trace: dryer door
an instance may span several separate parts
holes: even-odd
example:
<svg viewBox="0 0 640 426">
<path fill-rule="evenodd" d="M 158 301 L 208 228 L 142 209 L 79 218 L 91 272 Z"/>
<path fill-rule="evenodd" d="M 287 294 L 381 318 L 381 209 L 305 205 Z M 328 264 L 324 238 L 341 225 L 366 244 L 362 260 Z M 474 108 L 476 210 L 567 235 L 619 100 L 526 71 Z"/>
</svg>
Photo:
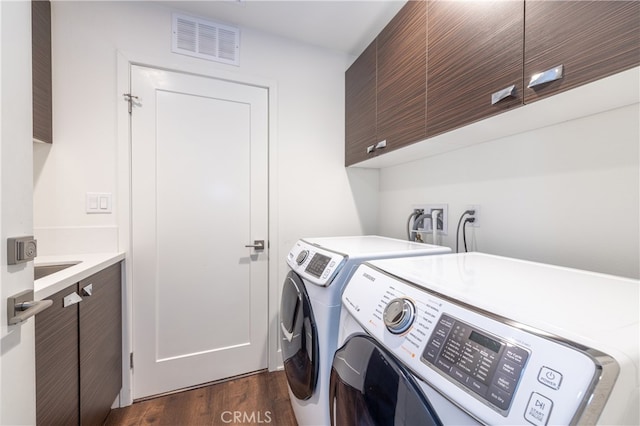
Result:
<svg viewBox="0 0 640 426">
<path fill-rule="evenodd" d="M 311 397 L 315 389 L 319 370 L 319 353 L 317 332 L 310 301 L 303 282 L 295 272 L 290 271 L 285 280 L 282 293 L 280 314 L 281 320 L 282 351 L 285 371 L 290 388 L 295 397 L 301 400 L 305 400 Z"/>
<path fill-rule="evenodd" d="M 384 349 L 371 337 L 364 335 L 355 335 L 347 340 L 344 346 L 335 353 L 330 380 L 330 407 L 332 426 L 362 425 L 442 425 L 442 423 L 411 374 L 399 363 L 395 357 Z"/>
</svg>

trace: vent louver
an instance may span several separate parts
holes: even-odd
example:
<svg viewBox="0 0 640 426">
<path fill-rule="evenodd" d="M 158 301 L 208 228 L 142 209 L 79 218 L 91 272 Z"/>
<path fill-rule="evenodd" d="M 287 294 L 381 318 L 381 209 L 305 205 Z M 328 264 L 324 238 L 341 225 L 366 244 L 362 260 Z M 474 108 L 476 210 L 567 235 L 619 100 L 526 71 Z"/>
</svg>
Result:
<svg viewBox="0 0 640 426">
<path fill-rule="evenodd" d="M 240 33 L 239 28 L 180 14 L 172 14 L 172 52 L 233 65 L 239 65 L 239 43 Z"/>
</svg>

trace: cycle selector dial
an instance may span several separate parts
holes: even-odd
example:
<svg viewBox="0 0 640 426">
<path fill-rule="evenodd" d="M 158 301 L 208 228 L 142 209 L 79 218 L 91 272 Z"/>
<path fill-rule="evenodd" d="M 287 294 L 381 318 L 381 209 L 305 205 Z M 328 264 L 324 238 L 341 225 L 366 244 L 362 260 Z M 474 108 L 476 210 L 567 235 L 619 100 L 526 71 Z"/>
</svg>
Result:
<svg viewBox="0 0 640 426">
<path fill-rule="evenodd" d="M 299 265 L 301 265 L 306 259 L 309 253 L 309 251 L 307 250 L 302 250 L 298 255 L 296 259 L 296 263 Z"/>
<path fill-rule="evenodd" d="M 415 318 L 415 306 L 409 299 L 403 298 L 397 298 L 390 301 L 385 308 L 383 314 L 383 320 L 387 328 L 391 333 L 398 334 L 402 334 L 410 328 Z"/>
</svg>

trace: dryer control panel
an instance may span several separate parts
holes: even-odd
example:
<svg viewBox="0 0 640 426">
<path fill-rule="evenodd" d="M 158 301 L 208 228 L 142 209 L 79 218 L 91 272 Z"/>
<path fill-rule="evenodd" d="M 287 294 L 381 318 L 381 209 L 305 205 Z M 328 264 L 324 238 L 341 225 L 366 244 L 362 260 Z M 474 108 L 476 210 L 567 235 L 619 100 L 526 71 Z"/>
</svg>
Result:
<svg viewBox="0 0 640 426">
<path fill-rule="evenodd" d="M 380 342 L 418 376 L 455 404 L 483 423 L 508 425 L 528 423 L 535 425 L 568 424 L 585 421 L 585 409 L 592 400 L 607 398 L 612 382 L 602 378 L 617 375 L 617 365 L 612 358 L 599 352 L 528 327 L 445 296 L 403 281 L 369 265 L 363 264 L 358 267 L 343 293 L 343 306 L 365 331 Z M 404 332 L 398 333 L 395 324 L 401 322 L 409 325 Z M 605 363 L 608 370 L 606 375 L 602 374 Z M 400 309 L 412 305 L 414 309 Z"/>
<path fill-rule="evenodd" d="M 317 285 L 324 286 L 329 286 L 344 264 L 347 260 L 347 256 L 343 254 L 334 252 L 315 246 L 304 241 L 300 240 L 294 246 L 287 255 L 287 262 L 290 268 L 307 281 Z"/>
</svg>

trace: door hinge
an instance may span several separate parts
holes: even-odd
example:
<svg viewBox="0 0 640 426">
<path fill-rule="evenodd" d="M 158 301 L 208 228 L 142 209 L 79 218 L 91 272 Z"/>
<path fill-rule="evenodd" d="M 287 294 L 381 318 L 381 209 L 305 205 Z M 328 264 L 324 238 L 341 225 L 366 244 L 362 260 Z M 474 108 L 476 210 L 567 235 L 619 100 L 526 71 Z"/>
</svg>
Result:
<svg viewBox="0 0 640 426">
<path fill-rule="evenodd" d="M 123 95 L 125 99 L 128 103 L 128 113 L 131 114 L 132 112 L 132 107 L 134 102 L 138 102 L 139 100 L 139 98 L 138 97 L 133 95 L 130 93 L 125 93 Z"/>
<path fill-rule="evenodd" d="M 133 369 L 134 364 L 133 363 L 133 352 L 131 352 L 130 355 L 130 369 Z"/>
</svg>

